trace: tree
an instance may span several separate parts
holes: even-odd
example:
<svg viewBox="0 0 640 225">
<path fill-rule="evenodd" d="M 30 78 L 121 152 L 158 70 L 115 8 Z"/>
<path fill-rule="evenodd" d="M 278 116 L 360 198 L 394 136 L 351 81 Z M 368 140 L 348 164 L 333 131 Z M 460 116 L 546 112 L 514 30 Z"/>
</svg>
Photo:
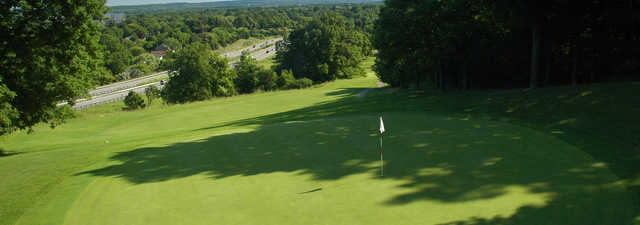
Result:
<svg viewBox="0 0 640 225">
<path fill-rule="evenodd" d="M 166 67 L 170 72 L 169 80 L 160 94 L 169 103 L 182 103 L 205 100 L 217 96 L 229 96 L 235 94 L 235 89 L 233 85 L 233 75 L 229 72 L 227 61 L 212 52 L 208 45 L 201 43 L 195 43 L 185 47 L 174 54 L 168 55 Z"/>
<path fill-rule="evenodd" d="M 137 46 L 136 46 L 130 49 L 130 51 L 132 56 L 135 57 L 139 56 L 146 52 L 144 48 Z"/>
<path fill-rule="evenodd" d="M 114 75 L 122 73 L 125 71 L 131 60 L 131 56 L 130 52 L 127 51 L 123 49 L 118 51 L 109 53 L 107 56 L 106 62 L 106 66 Z"/>
<path fill-rule="evenodd" d="M 431 87 L 444 90 L 452 88 L 465 89 L 470 87 L 503 88 L 525 87 L 534 88 L 546 85 L 573 84 L 584 82 L 606 81 L 616 76 L 615 72 L 633 73 L 640 70 L 640 50 L 632 43 L 640 39 L 639 22 L 631 18 L 637 13 L 637 5 L 630 0 L 610 1 L 588 0 L 584 1 L 538 0 L 480 0 L 476 1 L 456 0 L 443 1 L 387 0 L 376 23 L 373 42 L 378 52 L 375 69 L 381 80 L 397 87 L 409 87 L 412 81 L 419 87 L 422 81 Z"/>
<path fill-rule="evenodd" d="M 153 100 L 160 95 L 160 90 L 155 85 L 151 85 L 146 88 L 145 87 L 145 92 L 144 92 L 147 98 L 147 102 L 148 106 L 151 106 Z"/>
<path fill-rule="evenodd" d="M 89 0 L 85 1 L 0 1 L 0 51 L 0 66 L 1 70 L 0 89 L 0 108 L 3 114 L 1 135 L 13 130 L 29 128 L 40 122 L 48 123 L 54 127 L 73 115 L 69 107 L 59 107 L 55 105 L 63 100 L 73 104 L 75 99 L 87 94 L 87 89 L 96 83 L 95 79 L 100 76 L 102 64 L 101 48 L 98 43 L 99 37 L 98 23 L 106 10 L 104 0 Z"/>
<path fill-rule="evenodd" d="M 364 53 L 368 52 L 369 42 L 365 40 L 367 36 L 356 30 L 347 23 L 344 17 L 333 13 L 326 13 L 321 16 L 313 20 L 306 25 L 293 31 L 286 40 L 289 44 L 282 51 L 278 52 L 276 58 L 277 64 L 277 71 L 281 71 L 289 68 L 297 78 L 305 77 L 309 78 L 315 82 L 321 82 L 334 80 L 338 78 L 348 78 L 357 75 L 361 75 L 363 71 L 358 65 L 365 57 Z"/>
<path fill-rule="evenodd" d="M 292 73 L 291 70 L 282 70 L 280 76 L 279 75 L 276 81 L 277 86 L 281 89 L 288 89 L 291 84 L 295 81 L 295 78 Z"/>
<path fill-rule="evenodd" d="M 150 73 L 157 70 L 160 64 L 160 60 L 156 57 L 149 53 L 143 53 L 133 59 L 133 68 L 137 68 L 145 74 Z"/>
<path fill-rule="evenodd" d="M 144 102 L 144 101 L 140 95 L 133 91 L 130 91 L 124 100 L 124 103 L 126 107 L 125 109 L 128 110 L 134 110 L 138 109 L 143 108 L 146 106 Z"/>
<path fill-rule="evenodd" d="M 515 71 L 499 71 L 505 68 L 522 68 L 512 66 L 488 67 L 485 65 L 499 65 L 521 63 L 519 55 L 524 54 L 505 55 L 506 50 L 522 50 L 517 44 L 524 39 L 511 40 L 509 35 L 521 31 L 520 24 L 511 19 L 500 21 L 506 17 L 501 14 L 512 16 L 511 12 L 501 12 L 495 1 L 481 0 L 477 1 L 455 0 L 447 1 L 389 0 L 381 10 L 379 18 L 375 26 L 374 45 L 379 51 L 374 68 L 381 80 L 394 86 L 408 88 L 412 85 L 417 88 L 424 86 L 445 90 L 449 88 L 468 89 L 472 84 L 493 81 L 495 74 L 522 74 Z"/>
<path fill-rule="evenodd" d="M 273 71 L 266 69 L 261 69 L 257 74 L 259 82 L 258 85 L 259 89 L 261 89 L 265 91 L 271 91 L 275 90 L 279 87 L 276 83 L 276 82 L 278 78 L 277 74 Z"/>
<path fill-rule="evenodd" d="M 9 133 L 14 130 L 18 126 L 14 125 L 14 121 L 18 120 L 20 115 L 18 110 L 14 106 L 10 104 L 15 97 L 15 92 L 10 91 L 5 85 L 0 83 L 0 133 L 4 134 Z"/>
<path fill-rule="evenodd" d="M 254 92 L 257 88 L 260 81 L 258 75 L 261 68 L 257 65 L 257 61 L 251 57 L 249 53 L 243 52 L 238 63 L 234 68 L 234 70 L 237 75 L 235 82 L 235 86 L 239 93 L 250 93 Z"/>
</svg>

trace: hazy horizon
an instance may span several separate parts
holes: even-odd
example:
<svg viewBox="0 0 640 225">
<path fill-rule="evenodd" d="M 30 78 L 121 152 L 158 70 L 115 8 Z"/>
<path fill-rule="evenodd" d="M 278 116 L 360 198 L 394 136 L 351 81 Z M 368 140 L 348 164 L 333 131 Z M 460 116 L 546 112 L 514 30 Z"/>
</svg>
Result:
<svg viewBox="0 0 640 225">
<path fill-rule="evenodd" d="M 233 0 L 107 0 L 106 6 L 114 6 L 135 5 L 141 5 L 156 4 L 177 3 L 196 3 L 207 2 L 228 1 L 235 1 Z"/>
</svg>

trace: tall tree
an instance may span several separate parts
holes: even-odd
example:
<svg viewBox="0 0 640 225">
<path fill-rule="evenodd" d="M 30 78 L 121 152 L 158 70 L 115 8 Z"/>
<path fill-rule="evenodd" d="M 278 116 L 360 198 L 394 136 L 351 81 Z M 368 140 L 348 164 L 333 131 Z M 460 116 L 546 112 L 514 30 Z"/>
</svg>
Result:
<svg viewBox="0 0 640 225">
<path fill-rule="evenodd" d="M 261 69 L 257 64 L 257 61 L 253 58 L 252 58 L 248 52 L 243 52 L 238 63 L 234 68 L 235 74 L 236 72 L 235 86 L 239 93 L 251 93 L 255 91 L 258 87 L 259 79 L 258 75 Z"/>
<path fill-rule="evenodd" d="M 207 45 L 202 43 L 195 43 L 189 45 L 173 54 L 168 56 L 166 67 L 170 73 L 169 80 L 162 92 L 162 97 L 169 103 L 182 103 L 205 100 L 217 96 L 229 96 L 235 93 L 232 74 L 228 69 L 228 64 L 226 60 L 213 53 Z"/>
<path fill-rule="evenodd" d="M 326 13 L 321 16 L 311 21 L 306 25 L 295 30 L 290 34 L 286 41 L 289 44 L 283 50 L 277 53 L 276 60 L 278 63 L 277 71 L 281 71 L 287 69 L 291 69 L 296 77 L 300 78 L 304 77 L 309 78 L 315 82 L 321 82 L 333 80 L 340 78 L 348 78 L 353 76 L 362 74 L 362 70 L 358 65 L 364 58 L 370 46 L 367 36 L 356 30 L 345 22 L 345 18 L 334 13 Z"/>
<path fill-rule="evenodd" d="M 85 95 L 101 72 L 101 48 L 97 41 L 99 39 L 98 26 L 106 9 L 104 0 L 34 1 L 24 1 L 10 0 L 0 2 L 0 75 L 0 106 L 4 117 L 0 121 L 2 127 L 0 134 L 4 134 L 13 130 L 29 128 L 40 122 L 47 122 L 53 127 L 73 115 L 68 107 L 57 107 L 56 104 L 62 100 L 71 103 L 80 96 Z"/>
</svg>

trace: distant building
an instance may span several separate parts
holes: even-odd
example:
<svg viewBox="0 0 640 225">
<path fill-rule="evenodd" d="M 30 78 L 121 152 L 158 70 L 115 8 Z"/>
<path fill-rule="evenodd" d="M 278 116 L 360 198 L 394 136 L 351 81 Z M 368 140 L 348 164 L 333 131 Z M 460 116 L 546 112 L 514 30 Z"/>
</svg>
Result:
<svg viewBox="0 0 640 225">
<path fill-rule="evenodd" d="M 156 51 L 151 51 L 150 54 L 154 55 L 154 56 L 159 58 L 161 61 L 163 58 L 168 52 L 167 50 L 158 50 Z"/>
<path fill-rule="evenodd" d="M 126 15 L 123 13 L 106 13 L 104 17 L 105 19 L 101 22 L 105 25 L 110 26 L 108 25 L 118 24 L 122 22 L 126 19 Z M 107 19 L 108 18 L 110 19 Z"/>
</svg>

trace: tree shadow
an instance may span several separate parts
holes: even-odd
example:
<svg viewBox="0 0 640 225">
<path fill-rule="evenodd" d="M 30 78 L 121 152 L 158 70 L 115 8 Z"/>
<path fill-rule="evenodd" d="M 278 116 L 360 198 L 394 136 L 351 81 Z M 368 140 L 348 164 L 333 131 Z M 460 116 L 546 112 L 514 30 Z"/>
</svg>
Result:
<svg viewBox="0 0 640 225">
<path fill-rule="evenodd" d="M 3 149 L 0 148 L 0 157 L 6 157 L 19 154 L 21 153 L 11 152 L 7 152 Z"/>
<path fill-rule="evenodd" d="M 367 89 L 368 88 L 342 88 L 335 91 L 325 93 L 325 95 L 330 96 L 336 96 L 347 97 L 354 96 L 363 91 Z"/>
<path fill-rule="evenodd" d="M 424 201 L 436 201 L 448 203 L 464 203 L 490 200 L 506 196 L 516 201 L 521 201 L 512 191 L 517 188 L 522 193 L 546 196 L 544 201 L 534 205 L 521 205 L 515 214 L 493 219 L 476 219 L 451 223 L 456 224 L 631 224 L 637 209 L 624 207 L 629 205 L 626 192 L 606 179 L 608 170 L 600 165 L 589 164 L 575 165 L 572 155 L 559 154 L 551 158 L 535 150 L 555 146 L 559 143 L 542 144 L 535 147 L 525 147 L 527 133 L 519 134 L 510 133 L 508 128 L 492 124 L 481 124 L 457 118 L 424 118 L 428 122 L 408 121 L 405 114 L 392 114 L 387 114 L 388 122 L 385 143 L 389 153 L 385 154 L 385 176 L 376 178 L 404 181 L 397 189 L 410 191 L 395 195 L 380 204 L 390 207 Z M 234 176 L 250 176 L 280 172 L 286 172 L 298 175 L 310 175 L 312 180 L 335 181 L 350 175 L 366 173 L 375 176 L 379 173 L 377 163 L 379 159 L 377 154 L 376 115 L 345 116 L 328 119 L 313 119 L 301 120 L 291 115 L 281 115 L 252 131 L 215 136 L 200 140 L 174 144 L 169 146 L 142 148 L 116 154 L 111 159 L 120 164 L 82 173 L 98 176 L 119 177 L 136 184 L 164 181 L 196 175 L 204 175 L 214 180 L 219 180 Z M 569 144 L 554 150 L 561 152 L 572 151 Z M 473 129 L 487 130 L 479 133 Z"/>
<path fill-rule="evenodd" d="M 583 117 L 563 118 L 559 121 L 578 121 L 573 126 L 580 129 L 566 131 L 569 135 L 551 135 L 588 153 L 602 163 L 576 165 L 571 158 L 551 158 L 536 153 L 538 149 L 551 149 L 561 152 L 571 150 L 557 149 L 552 144 L 528 143 L 531 147 L 523 147 L 528 135 L 505 132 L 502 127 L 480 126 L 490 133 L 479 137 L 472 129 L 479 129 L 470 118 L 484 118 L 492 120 L 503 120 L 530 127 L 544 133 L 557 128 L 556 118 L 527 113 L 527 110 L 540 111 L 535 107 L 549 107 L 548 102 L 526 102 L 530 97 L 503 99 L 497 95 L 485 92 L 448 93 L 399 91 L 394 89 L 374 89 L 364 98 L 354 98 L 363 88 L 353 88 L 327 93 L 341 98 L 301 109 L 219 124 L 195 130 L 199 131 L 234 126 L 258 125 L 255 131 L 210 137 L 202 140 L 175 144 L 170 146 L 142 148 L 117 154 L 111 158 L 119 164 L 83 173 L 100 176 L 121 177 L 135 184 L 164 181 L 203 173 L 214 180 L 234 176 L 249 176 L 279 172 L 306 174 L 317 180 L 337 180 L 349 175 L 363 173 L 378 174 L 378 169 L 369 165 L 379 160 L 375 153 L 377 116 L 394 116 L 391 112 L 425 112 L 445 118 L 427 125 L 400 117 L 388 120 L 385 147 L 399 151 L 395 154 L 385 154 L 385 178 L 406 181 L 397 189 L 412 190 L 394 196 L 381 204 L 391 207 L 422 201 L 438 201 L 448 203 L 464 203 L 489 200 L 514 195 L 514 190 L 523 190 L 528 193 L 546 195 L 547 201 L 539 204 L 521 206 L 511 215 L 498 215 L 493 218 L 477 218 L 454 220 L 450 224 L 466 225 L 497 224 L 632 224 L 639 211 L 637 195 L 640 191 L 631 189 L 636 195 L 630 196 L 620 184 L 602 178 L 611 169 L 622 179 L 636 176 L 640 168 L 640 153 L 616 149 L 612 152 L 604 151 L 611 148 L 603 138 L 575 131 L 602 125 L 590 122 Z M 444 121 L 455 128 L 433 127 Z M 393 127 L 412 127 L 407 133 Z M 584 95 L 584 90 L 575 90 L 575 96 Z M 594 99 L 575 97 L 584 103 Z M 373 143 L 369 146 L 360 146 L 353 143 Z M 524 110 L 508 112 L 514 106 Z M 392 123 L 403 119 L 405 124 Z M 525 92 L 527 96 L 541 93 Z M 569 111 L 557 114 L 570 115 Z M 494 206 L 486 205 L 486 211 Z M 465 97 L 465 102 L 456 101 Z"/>
</svg>

